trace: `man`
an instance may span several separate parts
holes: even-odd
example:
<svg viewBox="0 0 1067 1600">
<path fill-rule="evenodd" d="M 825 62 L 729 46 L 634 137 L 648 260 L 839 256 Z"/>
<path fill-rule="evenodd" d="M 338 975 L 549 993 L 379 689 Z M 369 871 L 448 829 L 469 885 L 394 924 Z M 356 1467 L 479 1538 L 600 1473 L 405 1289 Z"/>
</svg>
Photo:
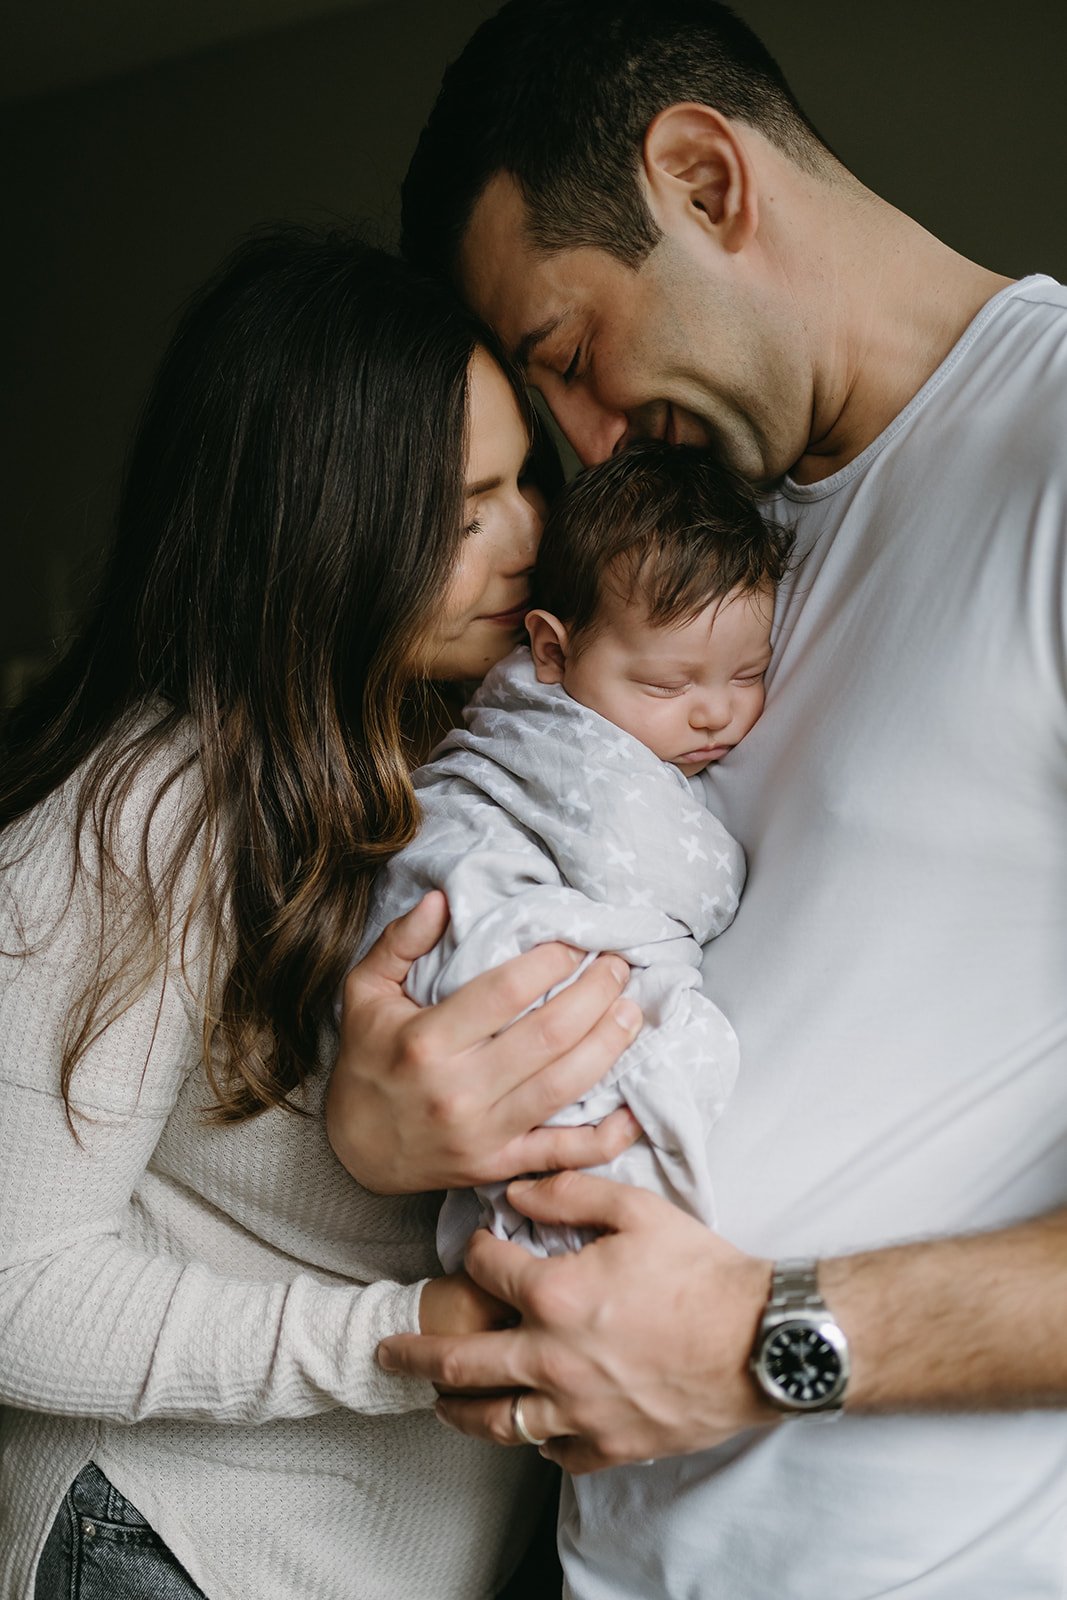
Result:
<svg viewBox="0 0 1067 1600">
<path fill-rule="evenodd" d="M 587 463 L 646 435 L 707 445 L 775 494 L 778 513 L 795 524 L 802 558 L 781 608 L 764 720 L 718 770 L 719 814 L 749 852 L 750 876 L 737 921 L 707 955 L 706 989 L 737 1026 L 742 1076 L 709 1147 L 723 1236 L 712 1236 L 657 1198 L 570 1173 L 510 1193 L 537 1220 L 599 1226 L 606 1236 L 576 1257 L 541 1263 L 494 1239 L 475 1239 L 468 1264 L 479 1283 L 523 1312 L 521 1328 L 463 1340 L 390 1340 L 382 1359 L 466 1395 L 441 1401 L 444 1419 L 502 1443 L 525 1431 L 571 1471 L 699 1450 L 680 1477 L 678 1539 L 652 1552 L 624 1535 L 637 1510 L 622 1497 L 600 1547 L 625 1551 L 603 1594 L 724 1594 L 735 1600 L 907 1594 L 917 1600 L 1062 1594 L 1066 1581 L 1067 1436 L 1053 1407 L 1067 1402 L 1067 834 L 1067 615 L 1067 292 L 1046 278 L 1015 285 L 963 259 L 864 188 L 819 140 L 758 40 L 713 0 L 514 0 L 479 31 L 447 76 L 405 183 L 405 250 L 432 270 L 450 274 L 524 367 Z M 367 974 L 354 995 L 378 1026 L 360 1071 L 379 1097 L 416 1026 L 423 1060 L 486 1048 L 474 1008 L 412 1020 L 394 997 L 368 1013 Z M 394 937 L 390 974 L 434 931 L 426 911 Z M 465 1166 L 505 1168 L 489 1136 Z M 574 1078 L 574 1017 L 554 1040 Z M 538 1081 L 530 1055 L 514 1076 Z"/>
</svg>

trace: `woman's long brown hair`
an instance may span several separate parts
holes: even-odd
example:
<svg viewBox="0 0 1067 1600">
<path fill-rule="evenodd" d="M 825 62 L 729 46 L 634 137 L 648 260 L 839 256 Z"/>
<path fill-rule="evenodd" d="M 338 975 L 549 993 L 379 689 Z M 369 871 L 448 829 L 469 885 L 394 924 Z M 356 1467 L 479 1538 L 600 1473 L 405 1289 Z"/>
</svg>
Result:
<svg viewBox="0 0 1067 1600">
<path fill-rule="evenodd" d="M 9 718 L 3 736 L 0 829 L 26 817 L 70 780 L 77 800 L 72 893 L 80 872 L 95 894 L 98 945 L 93 976 L 71 1009 L 60 1074 L 69 1116 L 72 1073 L 95 1039 L 194 938 L 208 975 L 203 1004 L 203 1056 L 219 1121 L 235 1121 L 283 1103 L 319 1063 L 323 1023 L 362 929 L 374 871 L 413 836 L 419 818 L 409 778 L 411 666 L 461 545 L 469 357 L 479 342 L 500 356 L 491 336 L 441 288 L 346 234 L 280 228 L 247 242 L 186 309 L 150 394 L 130 458 L 114 547 L 89 621 L 63 660 Z M 131 795 L 137 819 L 132 851 L 128 836 Z"/>
</svg>

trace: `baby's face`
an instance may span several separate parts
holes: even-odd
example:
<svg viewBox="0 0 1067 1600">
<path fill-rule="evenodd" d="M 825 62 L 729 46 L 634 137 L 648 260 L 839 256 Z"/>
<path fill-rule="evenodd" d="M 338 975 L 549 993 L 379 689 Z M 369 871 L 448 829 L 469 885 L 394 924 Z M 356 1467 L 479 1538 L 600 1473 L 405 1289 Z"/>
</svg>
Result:
<svg viewBox="0 0 1067 1600">
<path fill-rule="evenodd" d="M 682 625 L 652 625 L 642 607 L 607 595 L 598 615 L 598 628 L 588 645 L 567 660 L 561 682 L 570 696 L 634 736 L 661 758 L 691 776 L 725 756 L 751 729 L 764 709 L 764 677 L 769 664 L 773 595 L 769 588 L 751 592 L 736 591 Z"/>
</svg>

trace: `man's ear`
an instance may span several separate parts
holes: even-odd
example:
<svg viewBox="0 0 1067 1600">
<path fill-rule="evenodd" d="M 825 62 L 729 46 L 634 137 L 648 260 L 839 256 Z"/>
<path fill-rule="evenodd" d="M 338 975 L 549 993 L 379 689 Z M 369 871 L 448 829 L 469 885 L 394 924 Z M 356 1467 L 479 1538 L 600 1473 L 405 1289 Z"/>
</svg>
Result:
<svg viewBox="0 0 1067 1600">
<path fill-rule="evenodd" d="M 537 678 L 540 683 L 561 683 L 564 677 L 569 646 L 567 628 L 552 614 L 543 610 L 532 610 L 525 618 Z"/>
<path fill-rule="evenodd" d="M 726 250 L 735 254 L 751 240 L 758 226 L 758 202 L 756 176 L 739 126 L 709 106 L 684 101 L 666 108 L 651 121 L 643 143 L 643 166 L 650 208 L 663 231 L 675 232 L 683 220 L 714 235 Z"/>
</svg>

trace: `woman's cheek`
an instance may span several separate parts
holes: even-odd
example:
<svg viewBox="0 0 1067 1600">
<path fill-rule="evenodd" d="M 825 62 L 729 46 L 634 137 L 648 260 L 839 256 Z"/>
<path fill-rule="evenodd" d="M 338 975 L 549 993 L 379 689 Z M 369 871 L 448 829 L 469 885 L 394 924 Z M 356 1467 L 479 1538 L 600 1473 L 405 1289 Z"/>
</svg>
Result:
<svg viewBox="0 0 1067 1600">
<path fill-rule="evenodd" d="M 474 558 L 474 554 L 465 552 L 461 557 L 461 564 L 453 576 L 446 594 L 442 610 L 442 630 L 448 637 L 458 638 L 477 610 L 477 600 L 484 587 L 484 578 L 480 570 L 482 563 Z"/>
</svg>

